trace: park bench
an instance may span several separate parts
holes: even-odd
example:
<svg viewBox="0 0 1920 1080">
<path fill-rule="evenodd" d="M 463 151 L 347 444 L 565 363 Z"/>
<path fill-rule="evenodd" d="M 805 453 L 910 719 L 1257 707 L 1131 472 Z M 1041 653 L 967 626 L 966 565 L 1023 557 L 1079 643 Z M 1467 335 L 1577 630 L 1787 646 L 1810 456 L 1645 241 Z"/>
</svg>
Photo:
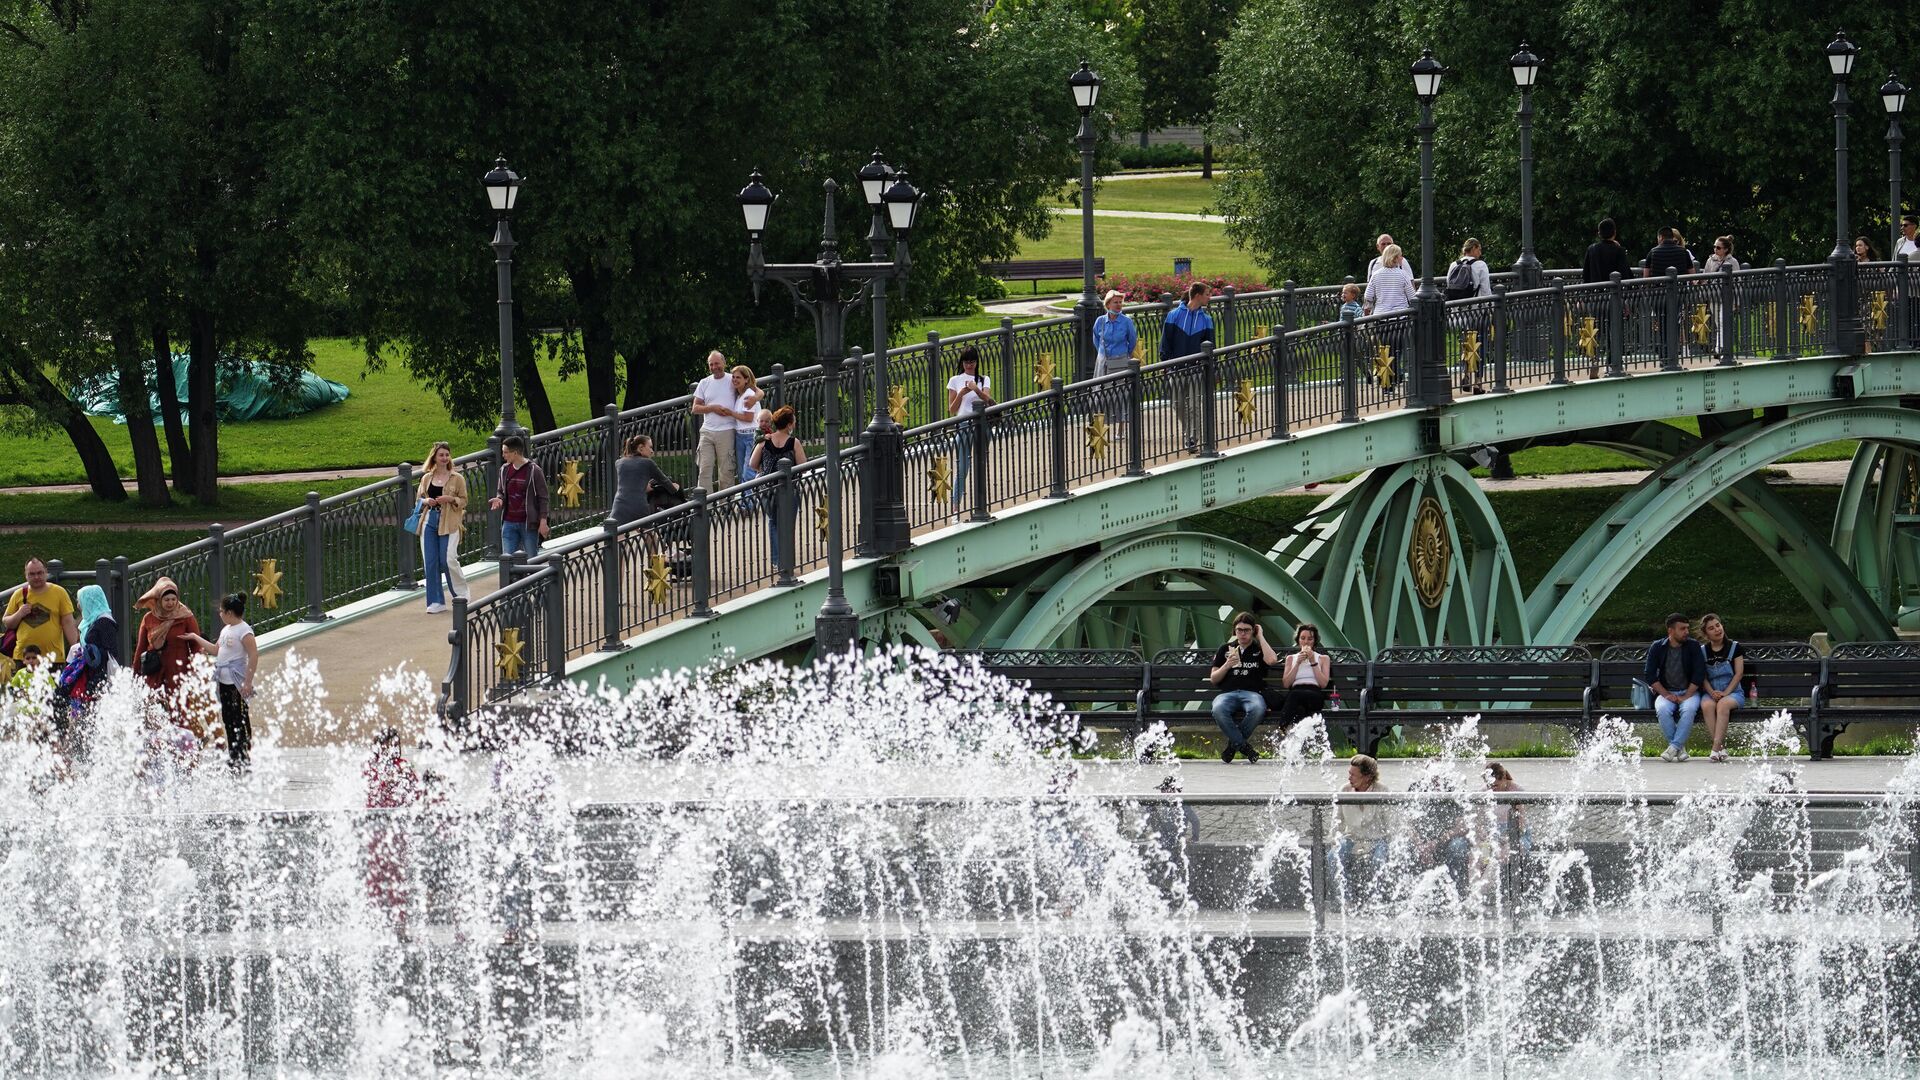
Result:
<svg viewBox="0 0 1920 1080">
<path fill-rule="evenodd" d="M 1162 650 L 1155 654 L 1149 667 L 1145 704 L 1153 714 L 1150 719 L 1171 723 L 1186 719 L 1181 713 L 1190 711 L 1194 718 L 1210 720 L 1209 705 L 1221 690 L 1209 681 L 1215 649 L 1176 648 Z M 1365 655 L 1358 650 L 1337 646 L 1323 649 L 1330 657 L 1332 668 L 1332 689 L 1337 692 L 1343 685 L 1349 689 L 1359 685 L 1367 664 Z M 1269 680 L 1269 691 L 1278 693 L 1284 690 L 1278 683 L 1280 667 L 1276 666 Z M 1280 652 L 1282 660 L 1296 650 L 1288 649 Z"/>
<path fill-rule="evenodd" d="M 1576 646 L 1460 646 L 1394 647 L 1381 651 L 1368 667 L 1358 716 L 1342 725 L 1353 745 L 1371 755 L 1396 725 L 1449 721 L 1478 712 L 1483 726 L 1495 723 L 1556 723 L 1586 726 L 1591 722 L 1593 659 L 1587 648 Z"/>
<path fill-rule="evenodd" d="M 1083 260 L 1076 258 L 1062 259 L 1037 259 L 982 263 L 978 266 L 980 274 L 1006 281 L 1031 281 L 1036 295 L 1038 281 L 1083 277 Z M 1105 275 L 1105 262 L 1103 256 L 1093 259 L 1093 272 L 1096 278 Z"/>
<path fill-rule="evenodd" d="M 1799 715 L 1812 747 L 1813 730 L 1808 725 L 1813 714 L 1813 690 L 1823 681 L 1821 656 L 1806 642 L 1741 642 L 1746 659 L 1746 674 L 1757 681 L 1761 699 L 1734 713 L 1733 723 L 1760 721 L 1776 707 L 1788 708 Z M 1632 702 L 1633 684 L 1642 677 L 1648 644 L 1614 644 L 1603 647 L 1596 665 L 1595 717 L 1607 714 L 1635 724 L 1656 724 L 1658 717 L 1652 708 L 1635 708 Z"/>
<path fill-rule="evenodd" d="M 1138 725 L 1147 676 L 1145 657 L 1133 649 L 988 649 L 962 650 L 958 655 L 975 657 L 988 670 L 1049 695 L 1081 723 L 1098 722 Z"/>
<path fill-rule="evenodd" d="M 1831 757 L 1834 738 L 1853 721 L 1880 720 L 1920 725 L 1920 642 L 1851 642 L 1834 646 L 1826 658 L 1816 703 L 1802 726 L 1813 758 Z"/>
</svg>

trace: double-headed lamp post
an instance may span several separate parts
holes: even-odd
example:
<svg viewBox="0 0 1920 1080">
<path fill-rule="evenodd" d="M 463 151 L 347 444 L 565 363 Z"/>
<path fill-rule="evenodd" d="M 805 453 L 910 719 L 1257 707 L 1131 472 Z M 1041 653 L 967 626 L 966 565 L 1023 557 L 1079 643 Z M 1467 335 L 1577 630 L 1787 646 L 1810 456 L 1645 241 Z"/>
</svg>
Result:
<svg viewBox="0 0 1920 1080">
<path fill-rule="evenodd" d="M 1447 69 L 1435 59 L 1429 47 L 1410 68 L 1420 109 L 1420 120 L 1416 129 L 1420 139 L 1421 201 L 1421 282 L 1414 303 L 1414 341 L 1417 406 L 1445 405 L 1452 400 L 1445 364 L 1444 341 L 1444 298 L 1433 278 L 1434 219 L 1433 139 L 1435 128 L 1432 111 Z"/>
<path fill-rule="evenodd" d="M 1521 252 L 1513 267 L 1519 287 L 1523 289 L 1537 289 L 1543 285 L 1542 266 L 1536 255 L 1533 238 L 1533 209 L 1531 132 L 1533 113 L 1530 97 L 1544 61 L 1530 51 L 1528 44 L 1524 42 L 1510 60 L 1510 68 L 1520 93 L 1520 104 L 1518 109 L 1521 189 Z"/>
<path fill-rule="evenodd" d="M 825 463 L 828 506 L 828 593 L 816 618 L 816 646 L 821 656 L 843 653 L 854 647 L 858 636 L 858 617 L 845 597 L 843 573 L 844 547 L 838 380 L 844 351 L 845 314 L 863 300 L 866 286 L 875 285 L 875 296 L 884 291 L 884 281 L 905 269 L 905 252 L 920 198 L 901 173 L 881 193 L 896 247 L 896 260 L 861 263 L 841 262 L 835 223 L 835 198 L 839 187 L 831 178 L 824 182 L 825 201 L 820 252 L 815 262 L 802 264 L 769 264 L 764 259 L 763 240 L 775 196 L 757 169 L 737 196 L 750 237 L 749 272 L 757 300 L 762 284 L 771 279 L 787 287 L 797 304 L 813 315 L 816 331 L 816 356 L 828 373 L 825 425 Z M 884 371 L 884 325 L 875 364 L 876 373 Z M 876 397 L 884 409 L 884 374 L 876 374 Z M 903 491 L 904 477 L 896 481 Z M 850 295 L 845 286 L 856 285 Z"/>
<path fill-rule="evenodd" d="M 1889 150 L 1890 224 L 1890 245 L 1887 256 L 1891 259 L 1896 257 L 1902 238 L 1902 184 L 1900 155 L 1903 138 L 1901 119 L 1909 89 L 1896 74 L 1891 74 L 1879 90 L 1889 121 L 1887 136 Z"/>
<path fill-rule="evenodd" d="M 1094 175 L 1097 141 L 1092 117 L 1102 83 L 1087 61 L 1083 61 L 1068 80 L 1080 117 L 1077 141 L 1081 157 L 1081 211 L 1083 262 L 1083 293 L 1075 306 L 1076 324 L 1076 378 L 1089 378 L 1093 375 L 1094 359 L 1093 323 L 1104 308 L 1096 292 L 1094 266 Z"/>
<path fill-rule="evenodd" d="M 867 554 L 884 555 L 905 550 L 911 543 L 911 528 L 904 504 L 904 429 L 892 419 L 887 354 L 890 341 L 886 312 L 887 291 L 893 278 L 904 279 L 911 265 L 905 238 L 910 232 L 918 209 L 919 194 L 908 181 L 904 171 L 895 172 L 877 149 L 856 175 L 872 216 L 868 238 L 871 263 L 887 263 L 893 231 L 903 239 L 892 255 L 893 273 L 874 276 L 869 284 L 872 325 L 872 420 L 867 430 L 868 450 L 863 464 L 862 505 L 868 515 L 861 532 Z"/>
<path fill-rule="evenodd" d="M 509 168 L 505 159 L 501 156 L 483 179 L 490 206 L 496 217 L 496 230 L 491 244 L 496 256 L 501 405 L 501 420 L 494 434 L 499 440 L 523 432 L 516 420 L 513 360 L 511 273 L 512 254 L 515 244 L 511 235 L 509 221 L 523 179 Z"/>
<path fill-rule="evenodd" d="M 1829 257 L 1834 283 L 1832 321 L 1836 353 L 1855 356 L 1862 351 L 1864 335 L 1858 307 L 1858 271 L 1849 240 L 1849 170 L 1847 140 L 1847 82 L 1857 56 L 1857 48 L 1841 31 L 1826 48 L 1825 53 L 1834 82 L 1833 104 L 1835 127 L 1835 246 Z"/>
</svg>

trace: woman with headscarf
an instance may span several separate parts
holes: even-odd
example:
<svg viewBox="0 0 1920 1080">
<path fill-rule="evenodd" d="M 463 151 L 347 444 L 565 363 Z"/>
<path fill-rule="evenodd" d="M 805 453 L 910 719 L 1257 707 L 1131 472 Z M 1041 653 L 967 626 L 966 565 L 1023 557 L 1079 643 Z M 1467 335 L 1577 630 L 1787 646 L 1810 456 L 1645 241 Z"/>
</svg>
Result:
<svg viewBox="0 0 1920 1080">
<path fill-rule="evenodd" d="M 200 628 L 195 617 L 180 600 L 177 586 L 170 578 L 163 576 L 134 604 L 136 608 L 145 610 L 139 626 L 134 648 L 136 670 L 151 689 L 171 697 L 177 692 L 195 650 L 191 637 L 198 636 Z M 173 711 L 184 719 L 187 710 L 177 707 Z"/>
<path fill-rule="evenodd" d="M 79 590 L 77 597 L 79 610 L 78 629 L 79 642 L 69 653 L 66 665 L 59 675 L 58 692 L 64 705 L 59 711 L 62 740 L 71 756 L 83 756 L 85 739 L 82 727 L 87 710 L 103 690 L 112 671 L 123 664 L 119 629 L 103 589 L 96 585 L 88 585 Z"/>
</svg>

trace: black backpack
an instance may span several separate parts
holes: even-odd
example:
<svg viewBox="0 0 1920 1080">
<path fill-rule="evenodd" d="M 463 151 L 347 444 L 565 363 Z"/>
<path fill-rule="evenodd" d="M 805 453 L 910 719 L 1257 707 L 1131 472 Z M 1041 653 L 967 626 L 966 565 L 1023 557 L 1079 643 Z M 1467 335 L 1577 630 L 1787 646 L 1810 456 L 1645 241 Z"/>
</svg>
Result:
<svg viewBox="0 0 1920 1080">
<path fill-rule="evenodd" d="M 1463 299 L 1477 295 L 1477 288 L 1474 280 L 1473 265 L 1476 260 L 1463 256 L 1449 268 L 1445 282 L 1444 295 L 1447 300 Z"/>
</svg>

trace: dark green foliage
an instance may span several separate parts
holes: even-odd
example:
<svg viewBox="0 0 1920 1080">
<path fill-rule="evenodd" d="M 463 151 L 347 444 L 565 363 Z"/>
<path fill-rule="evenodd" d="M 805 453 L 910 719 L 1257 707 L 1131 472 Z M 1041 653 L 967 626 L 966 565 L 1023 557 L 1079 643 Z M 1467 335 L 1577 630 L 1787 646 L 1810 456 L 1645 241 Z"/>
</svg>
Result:
<svg viewBox="0 0 1920 1080">
<path fill-rule="evenodd" d="M 1170 168 L 1199 165 L 1202 157 L 1202 148 L 1181 143 L 1164 143 L 1143 147 L 1136 145 L 1123 145 L 1117 148 L 1117 159 L 1122 167 L 1128 169 L 1147 169 Z"/>
</svg>

